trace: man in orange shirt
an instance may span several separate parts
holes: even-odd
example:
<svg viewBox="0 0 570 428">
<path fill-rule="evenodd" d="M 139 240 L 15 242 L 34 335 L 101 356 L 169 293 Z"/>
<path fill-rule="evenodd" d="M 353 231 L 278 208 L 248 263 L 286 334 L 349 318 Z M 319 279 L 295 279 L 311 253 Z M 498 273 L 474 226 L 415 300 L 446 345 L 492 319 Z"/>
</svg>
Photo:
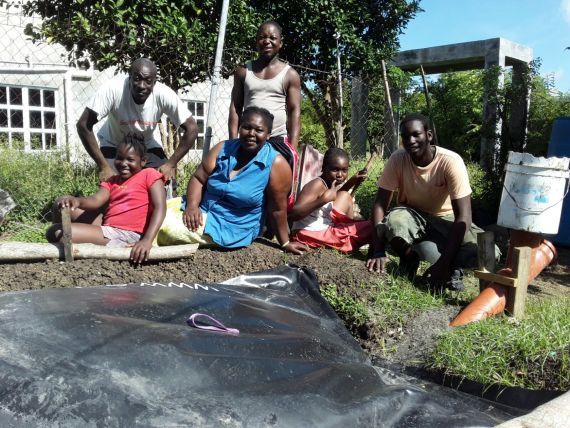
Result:
<svg viewBox="0 0 570 428">
<path fill-rule="evenodd" d="M 400 258 L 400 271 L 413 280 L 420 260 L 426 260 L 432 264 L 423 276 L 432 287 L 444 287 L 463 290 L 461 267 L 477 265 L 477 245 L 476 234 L 483 231 L 472 223 L 471 210 L 471 191 L 466 167 L 462 159 L 457 153 L 431 144 L 433 137 L 428 117 L 413 112 L 399 123 L 403 147 L 390 157 L 378 182 L 378 189 L 373 210 L 373 219 L 377 232 L 366 264 L 369 271 L 384 272 L 388 261 L 385 251 L 388 245 Z M 398 191 L 398 206 L 388 212 L 394 191 Z"/>
</svg>

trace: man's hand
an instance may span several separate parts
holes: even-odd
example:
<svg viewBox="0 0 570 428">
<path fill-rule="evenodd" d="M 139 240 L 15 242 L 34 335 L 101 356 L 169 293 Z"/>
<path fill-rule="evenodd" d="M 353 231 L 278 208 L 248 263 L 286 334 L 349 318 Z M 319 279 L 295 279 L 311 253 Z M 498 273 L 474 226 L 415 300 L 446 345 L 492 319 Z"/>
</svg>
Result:
<svg viewBox="0 0 570 428">
<path fill-rule="evenodd" d="M 108 165 L 100 169 L 99 176 L 99 180 L 102 182 L 106 181 L 111 177 L 117 173 Z"/>
<path fill-rule="evenodd" d="M 175 178 L 176 170 L 176 166 L 171 165 L 169 162 L 165 162 L 162 166 L 159 167 L 158 171 L 162 173 L 164 175 L 167 182 Z"/>
<path fill-rule="evenodd" d="M 290 241 L 287 245 L 282 248 L 286 251 L 286 252 L 298 255 L 300 255 L 304 252 L 308 251 L 308 247 L 304 244 L 300 243 L 301 242 Z"/>
<path fill-rule="evenodd" d="M 379 256 L 381 257 L 373 257 L 368 259 L 366 263 L 366 266 L 369 272 L 387 273 L 386 272 L 386 267 L 389 260 L 388 257 L 384 256 Z"/>
<path fill-rule="evenodd" d="M 202 214 L 199 207 L 187 207 L 182 216 L 183 224 L 190 230 L 194 232 L 202 225 Z"/>
</svg>

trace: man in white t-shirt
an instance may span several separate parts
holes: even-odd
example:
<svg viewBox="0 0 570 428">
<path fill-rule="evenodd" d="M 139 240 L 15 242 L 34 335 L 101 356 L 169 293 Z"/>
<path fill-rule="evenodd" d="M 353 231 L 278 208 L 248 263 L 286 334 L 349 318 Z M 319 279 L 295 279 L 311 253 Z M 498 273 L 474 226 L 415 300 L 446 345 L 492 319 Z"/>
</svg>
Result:
<svg viewBox="0 0 570 428">
<path fill-rule="evenodd" d="M 413 279 L 421 259 L 431 263 L 424 276 L 430 286 L 451 288 L 457 290 L 463 289 L 461 267 L 473 267 L 477 262 L 477 243 L 476 234 L 483 231 L 472 223 L 471 204 L 471 190 L 466 167 L 462 159 L 457 153 L 431 144 L 433 136 L 428 118 L 418 113 L 407 115 L 400 123 L 400 128 L 403 147 L 391 155 L 378 182 L 378 190 L 373 210 L 373 217 L 377 232 L 367 260 L 368 271 L 384 272 L 388 260 L 385 251 L 388 246 L 400 257 L 400 272 Z M 398 206 L 388 211 L 392 197 L 398 191 Z M 496 247 L 497 256 L 501 254 Z"/>
<path fill-rule="evenodd" d="M 147 166 L 157 168 L 164 174 L 167 180 L 174 178 L 177 164 L 193 145 L 197 135 L 197 125 L 186 105 L 172 89 L 157 81 L 157 69 L 155 64 L 147 58 L 141 58 L 132 62 L 128 77 L 124 79 L 113 79 L 99 89 L 89 102 L 77 123 L 78 134 L 85 148 L 100 170 L 99 179 L 105 180 L 116 173 L 113 164 L 116 152 L 116 146 L 128 136 L 142 139 L 147 147 Z M 158 126 L 164 113 L 176 127 L 181 127 L 184 131 L 179 143 L 171 157 L 168 160 L 162 147 Z M 95 137 L 93 126 L 105 116 L 106 121 Z"/>
</svg>

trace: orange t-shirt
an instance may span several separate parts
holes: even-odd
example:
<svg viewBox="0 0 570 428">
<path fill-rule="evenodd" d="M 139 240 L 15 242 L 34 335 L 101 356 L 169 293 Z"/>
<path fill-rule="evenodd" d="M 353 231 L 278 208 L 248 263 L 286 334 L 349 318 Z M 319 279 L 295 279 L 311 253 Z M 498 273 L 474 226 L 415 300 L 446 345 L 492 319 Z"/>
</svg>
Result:
<svg viewBox="0 0 570 428">
<path fill-rule="evenodd" d="M 378 186 L 389 191 L 398 191 L 398 204 L 422 211 L 437 216 L 443 216 L 453 213 L 451 200 L 459 199 L 472 194 L 466 167 L 461 157 L 455 152 L 436 146 L 436 152 L 433 161 L 425 167 L 420 167 L 414 164 L 410 156 L 405 150 L 401 149 L 392 154 L 386 164 L 382 174 L 378 181 Z"/>
</svg>

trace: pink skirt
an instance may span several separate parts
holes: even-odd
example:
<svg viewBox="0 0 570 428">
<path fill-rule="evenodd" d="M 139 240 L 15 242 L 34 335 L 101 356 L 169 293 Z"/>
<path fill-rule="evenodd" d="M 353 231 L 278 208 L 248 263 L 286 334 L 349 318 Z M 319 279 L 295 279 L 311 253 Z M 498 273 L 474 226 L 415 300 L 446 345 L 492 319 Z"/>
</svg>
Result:
<svg viewBox="0 0 570 428">
<path fill-rule="evenodd" d="M 291 240 L 300 242 L 311 248 L 315 248 L 326 247 L 335 249 L 344 253 L 347 253 L 357 249 L 362 246 L 371 243 L 373 237 L 374 229 L 372 221 L 368 220 L 354 220 L 333 208 L 331 212 L 331 219 L 334 223 L 326 229 L 319 231 L 310 231 L 303 229 L 294 231 L 291 236 Z"/>
</svg>

